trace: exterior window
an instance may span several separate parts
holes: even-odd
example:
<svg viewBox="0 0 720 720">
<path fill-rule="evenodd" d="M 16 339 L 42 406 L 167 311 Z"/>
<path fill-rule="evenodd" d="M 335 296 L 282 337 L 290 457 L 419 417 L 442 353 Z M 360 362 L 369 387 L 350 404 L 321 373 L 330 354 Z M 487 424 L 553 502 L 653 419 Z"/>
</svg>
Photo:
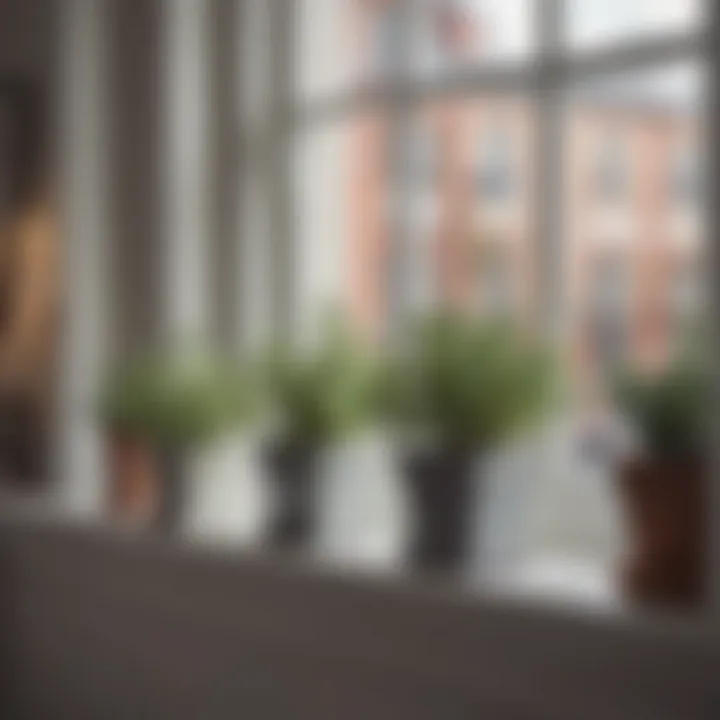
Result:
<svg viewBox="0 0 720 720">
<path fill-rule="evenodd" d="M 638 40 L 697 27 L 703 14 L 703 0 L 567 0 L 566 4 L 568 40 L 572 47 L 581 49 L 612 45 L 621 41 Z"/>
<path fill-rule="evenodd" d="M 461 58 L 467 53 L 472 43 L 478 37 L 479 23 L 475 13 L 470 10 L 457 0 L 451 0 L 450 2 L 438 3 L 434 13 L 434 28 L 437 46 L 441 56 L 450 60 Z"/>
<path fill-rule="evenodd" d="M 431 48 L 436 60 L 431 70 L 445 74 L 458 66 L 479 65 L 488 60 L 515 60 L 531 56 L 535 49 L 535 35 L 532 21 L 535 14 L 533 0 L 413 0 L 418 7 L 422 7 L 426 16 L 424 45 Z"/>
<path fill-rule="evenodd" d="M 431 190 L 435 186 L 439 174 L 437 141 L 430 127 L 424 127 L 417 127 L 409 133 L 408 154 L 406 160 L 407 166 L 405 175 L 409 180 L 413 187 Z"/>
<path fill-rule="evenodd" d="M 499 126 L 494 127 L 481 138 L 476 180 L 477 190 L 482 198 L 490 202 L 501 202 L 506 201 L 516 193 L 516 177 L 514 165 L 512 136 L 507 130 Z"/>
<path fill-rule="evenodd" d="M 602 140 L 598 149 L 595 172 L 595 185 L 598 198 L 604 204 L 612 205 L 622 203 L 626 198 L 629 191 L 629 175 L 628 148 L 623 136 L 613 133 L 605 136 Z"/>
<path fill-rule="evenodd" d="M 414 316 L 446 307 L 511 324 L 556 346 L 564 399 L 544 426 L 502 448 L 502 474 L 526 451 L 525 440 L 541 446 L 557 426 L 557 452 L 544 452 L 532 474 L 546 505 L 534 520 L 549 530 L 534 546 L 518 549 L 519 563 L 489 563 L 544 588 L 556 583 L 604 602 L 622 596 L 613 567 L 622 547 L 623 526 L 615 511 L 610 467 L 588 467 L 577 458 L 577 437 L 600 415 L 617 415 L 612 373 L 625 364 L 642 371 L 661 368 L 695 299 L 677 302 L 670 296 L 692 294 L 687 278 L 673 279 L 672 257 L 693 257 L 706 236 L 701 214 L 679 213 L 680 203 L 697 202 L 701 178 L 688 146 L 701 158 L 705 150 L 699 128 L 707 64 L 691 0 L 536 0 L 295 0 L 361 8 L 362 22 L 347 29 L 357 39 L 353 52 L 372 64 L 375 82 L 393 72 L 392 82 L 348 83 L 332 102 L 306 103 L 300 108 L 297 135 L 311 130 L 318 142 L 309 147 L 295 213 L 304 220 L 298 257 L 299 317 L 319 317 L 328 300 L 347 308 L 349 317 L 381 351 L 401 341 Z M 308 23 L 304 44 L 309 53 L 317 52 L 317 27 Z M 686 6 L 679 15 L 664 12 L 672 4 Z M 331 52 L 316 67 L 331 67 Z M 303 288 L 320 288 L 311 301 Z"/>
</svg>

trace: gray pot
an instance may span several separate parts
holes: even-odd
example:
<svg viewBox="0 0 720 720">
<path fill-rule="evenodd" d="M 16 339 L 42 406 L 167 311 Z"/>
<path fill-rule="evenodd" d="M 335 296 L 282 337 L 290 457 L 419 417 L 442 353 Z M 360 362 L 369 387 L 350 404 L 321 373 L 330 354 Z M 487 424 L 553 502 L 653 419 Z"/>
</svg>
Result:
<svg viewBox="0 0 720 720">
<path fill-rule="evenodd" d="M 311 545 L 315 539 L 318 531 L 318 492 L 320 469 L 321 448 L 311 443 L 288 440 L 279 440 L 264 446 L 263 463 L 267 479 L 271 484 L 274 497 L 274 507 L 271 517 L 268 540 L 274 546 L 285 549 L 305 549 Z"/>
<path fill-rule="evenodd" d="M 416 570 L 455 573 L 464 570 L 473 553 L 473 521 L 477 488 L 474 471 L 476 466 L 477 454 L 471 450 L 446 447 L 439 447 L 412 451 L 404 457 L 403 469 L 411 506 L 411 523 L 413 528 L 408 555 L 411 566 Z"/>
</svg>

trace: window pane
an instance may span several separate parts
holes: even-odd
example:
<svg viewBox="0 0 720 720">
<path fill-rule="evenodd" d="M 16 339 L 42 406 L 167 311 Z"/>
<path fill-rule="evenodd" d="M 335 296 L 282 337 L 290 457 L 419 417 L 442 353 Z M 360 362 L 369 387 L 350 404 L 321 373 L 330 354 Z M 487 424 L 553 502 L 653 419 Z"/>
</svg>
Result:
<svg viewBox="0 0 720 720">
<path fill-rule="evenodd" d="M 547 526 L 556 546 L 591 569 L 614 598 L 652 601 L 668 597 L 668 571 L 688 584 L 694 561 L 680 549 L 679 564 L 669 570 L 665 559 L 653 570 L 642 552 L 649 536 L 638 524 L 637 513 L 644 513 L 654 493 L 633 505 L 634 467 L 651 473 L 638 488 L 680 468 L 681 486 L 694 471 L 647 440 L 648 426 L 639 426 L 627 411 L 627 395 L 618 395 L 617 377 L 628 372 L 650 377 L 673 366 L 674 361 L 696 351 L 704 318 L 702 260 L 704 242 L 701 173 L 696 161 L 703 153 L 703 134 L 700 126 L 702 79 L 699 68 L 682 66 L 617 76 L 572 89 L 567 100 L 566 196 L 567 230 L 563 268 L 566 328 L 563 361 L 569 392 L 565 424 L 554 454 L 567 458 L 562 466 L 554 462 L 552 501 L 548 505 L 554 523 Z M 701 537 L 702 519 L 684 514 L 681 500 L 660 510 L 671 535 L 684 523 Z"/>
<path fill-rule="evenodd" d="M 417 0 L 408 6 L 396 0 L 297 0 L 298 60 L 297 64 L 299 96 L 309 98 L 334 93 L 368 82 L 376 82 L 410 73 L 431 74 L 486 61 L 512 61 L 529 56 L 535 48 L 534 17 L 535 0 Z"/>
<path fill-rule="evenodd" d="M 360 19 L 352 3 L 347 0 L 298 0 L 296 20 L 297 26 L 297 83 L 299 96 L 303 98 L 311 97 L 342 89 L 357 81 L 360 73 L 359 61 L 360 41 L 353 38 L 352 27 L 354 21 Z"/>
<path fill-rule="evenodd" d="M 567 0 L 567 17 L 570 46 L 584 48 L 663 33 L 683 31 L 698 25 L 704 10 L 704 0 Z"/>
<path fill-rule="evenodd" d="M 461 66 L 489 61 L 515 60 L 529 56 L 535 48 L 535 36 L 533 24 L 534 0 L 425 0 L 417 5 L 413 37 L 413 63 L 416 71 L 423 73 L 437 73 Z"/>
<path fill-rule="evenodd" d="M 569 303 L 576 310 L 571 342 L 581 385 L 588 391 L 625 364 L 661 365 L 683 350 L 690 331 L 702 318 L 688 314 L 702 311 L 693 298 L 701 296 L 702 204 L 701 134 L 699 124 L 701 77 L 696 67 L 677 67 L 650 73 L 627 75 L 574 90 L 570 105 L 569 200 Z"/>
<path fill-rule="evenodd" d="M 484 97 L 475 99 L 442 100 L 418 109 L 395 128 L 382 113 L 368 112 L 336 124 L 322 124 L 298 136 L 296 187 L 298 267 L 304 290 L 298 293 L 298 311 L 308 301 L 314 315 L 331 300 L 345 306 L 354 320 L 373 338 L 382 338 L 393 313 L 408 310 L 413 316 L 441 303 L 453 303 L 474 309 L 480 314 L 534 323 L 536 281 L 533 234 L 533 175 L 534 105 L 518 97 Z"/>
<path fill-rule="evenodd" d="M 345 121 L 320 125 L 303 132 L 297 137 L 295 172 L 296 233 L 295 237 L 296 311 L 299 325 L 310 332 L 320 324 L 330 307 L 345 310 L 352 321 L 372 338 L 378 335 L 385 326 L 387 299 L 385 289 L 389 239 L 388 206 L 388 122 L 384 115 L 369 112 L 356 115 Z"/>
<path fill-rule="evenodd" d="M 532 224 L 532 186 L 534 113 L 531 103 L 519 98 L 482 97 L 477 99 L 443 100 L 418 110 L 413 120 L 411 144 L 404 175 L 409 187 L 409 213 L 407 233 L 412 242 L 406 251 L 406 267 L 417 276 L 407 286 L 415 289 L 414 296 L 420 303 L 451 303 L 474 309 L 480 314 L 528 320 L 534 294 Z"/>
<path fill-rule="evenodd" d="M 402 16 L 402 10 L 397 0 L 296 0 L 297 60 L 297 82 L 299 98 L 310 99 L 350 90 L 368 82 L 376 82 L 396 75 L 404 65 L 402 56 L 403 36 L 407 34 L 407 27 Z"/>
</svg>

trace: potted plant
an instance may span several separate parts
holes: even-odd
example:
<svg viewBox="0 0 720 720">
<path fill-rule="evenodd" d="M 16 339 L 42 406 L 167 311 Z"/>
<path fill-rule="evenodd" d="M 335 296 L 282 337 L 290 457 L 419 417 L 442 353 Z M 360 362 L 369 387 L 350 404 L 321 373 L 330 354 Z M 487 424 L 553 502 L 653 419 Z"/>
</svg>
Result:
<svg viewBox="0 0 720 720">
<path fill-rule="evenodd" d="M 390 364 L 384 396 L 391 416 L 403 431 L 402 467 L 413 512 L 414 527 L 409 560 L 415 568 L 448 572 L 461 570 L 470 553 L 472 509 L 476 482 L 477 461 L 488 451 L 536 417 L 549 398 L 550 377 L 548 356 L 532 343 L 507 329 L 481 322 L 459 314 L 442 313 L 424 321 Z"/>
<path fill-rule="evenodd" d="M 631 599 L 658 604 L 691 604 L 701 600 L 703 592 L 706 476 L 703 465 L 703 451 L 710 386 L 708 374 L 700 363 L 682 360 L 656 374 L 628 373 L 615 385 L 619 408 L 638 432 L 639 448 L 622 463 L 618 478 L 619 490 L 628 520 L 631 548 L 622 572 L 624 589 Z"/>
<path fill-rule="evenodd" d="M 353 431 L 362 427 L 371 417 L 376 404 L 376 376 L 374 364 L 346 328 L 336 323 L 327 329 L 317 346 L 307 351 L 285 348 L 275 350 L 265 364 L 272 431 L 263 449 L 266 475 L 273 487 L 274 507 L 268 538 L 273 545 L 283 548 L 302 549 L 313 539 L 317 528 L 317 495 L 323 457 L 329 448 Z"/>
<path fill-rule="evenodd" d="M 153 382 L 151 369 L 140 363 L 134 363 L 113 372 L 105 383 L 99 404 L 99 414 L 105 433 L 110 476 L 110 511 L 112 515 L 127 520 L 147 522 L 151 519 L 158 501 L 157 465 L 152 440 L 149 413 L 152 406 L 150 399 Z"/>
<path fill-rule="evenodd" d="M 184 509 L 189 462 L 196 449 L 241 420 L 249 405 L 248 385 L 243 376 L 228 362 L 206 359 L 185 360 L 175 357 L 148 359 L 131 363 L 117 371 L 107 383 L 101 401 L 101 416 L 108 432 L 111 463 L 113 509 L 118 515 L 153 522 L 158 529 L 173 530 L 178 526 Z"/>
</svg>

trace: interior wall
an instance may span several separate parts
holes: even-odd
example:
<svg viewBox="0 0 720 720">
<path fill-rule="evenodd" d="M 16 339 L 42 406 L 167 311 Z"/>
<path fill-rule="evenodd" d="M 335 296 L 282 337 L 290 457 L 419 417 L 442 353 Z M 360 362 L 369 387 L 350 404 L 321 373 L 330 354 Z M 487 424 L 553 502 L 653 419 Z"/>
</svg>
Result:
<svg viewBox="0 0 720 720">
<path fill-rule="evenodd" d="M 4 475 L 23 480 L 34 480 L 45 476 L 56 371 L 56 342 L 59 318 L 59 239 L 56 194 L 55 142 L 57 125 L 58 7 L 56 0 L 0 0 L 0 98 L 4 143 L 2 158 L 3 196 L 0 200 L 0 295 L 2 307 L 0 314 L 0 470 Z"/>
<path fill-rule="evenodd" d="M 112 234 L 108 273 L 112 332 L 108 334 L 109 354 L 118 359 L 152 345 L 160 335 L 162 257 L 160 240 L 163 230 L 162 203 L 163 160 L 162 105 L 165 98 L 163 88 L 163 0 L 130 1 L 110 0 L 106 4 L 104 61 L 106 65 L 108 87 L 105 96 L 108 102 L 106 135 L 110 143 L 109 162 L 109 209 Z"/>
</svg>

